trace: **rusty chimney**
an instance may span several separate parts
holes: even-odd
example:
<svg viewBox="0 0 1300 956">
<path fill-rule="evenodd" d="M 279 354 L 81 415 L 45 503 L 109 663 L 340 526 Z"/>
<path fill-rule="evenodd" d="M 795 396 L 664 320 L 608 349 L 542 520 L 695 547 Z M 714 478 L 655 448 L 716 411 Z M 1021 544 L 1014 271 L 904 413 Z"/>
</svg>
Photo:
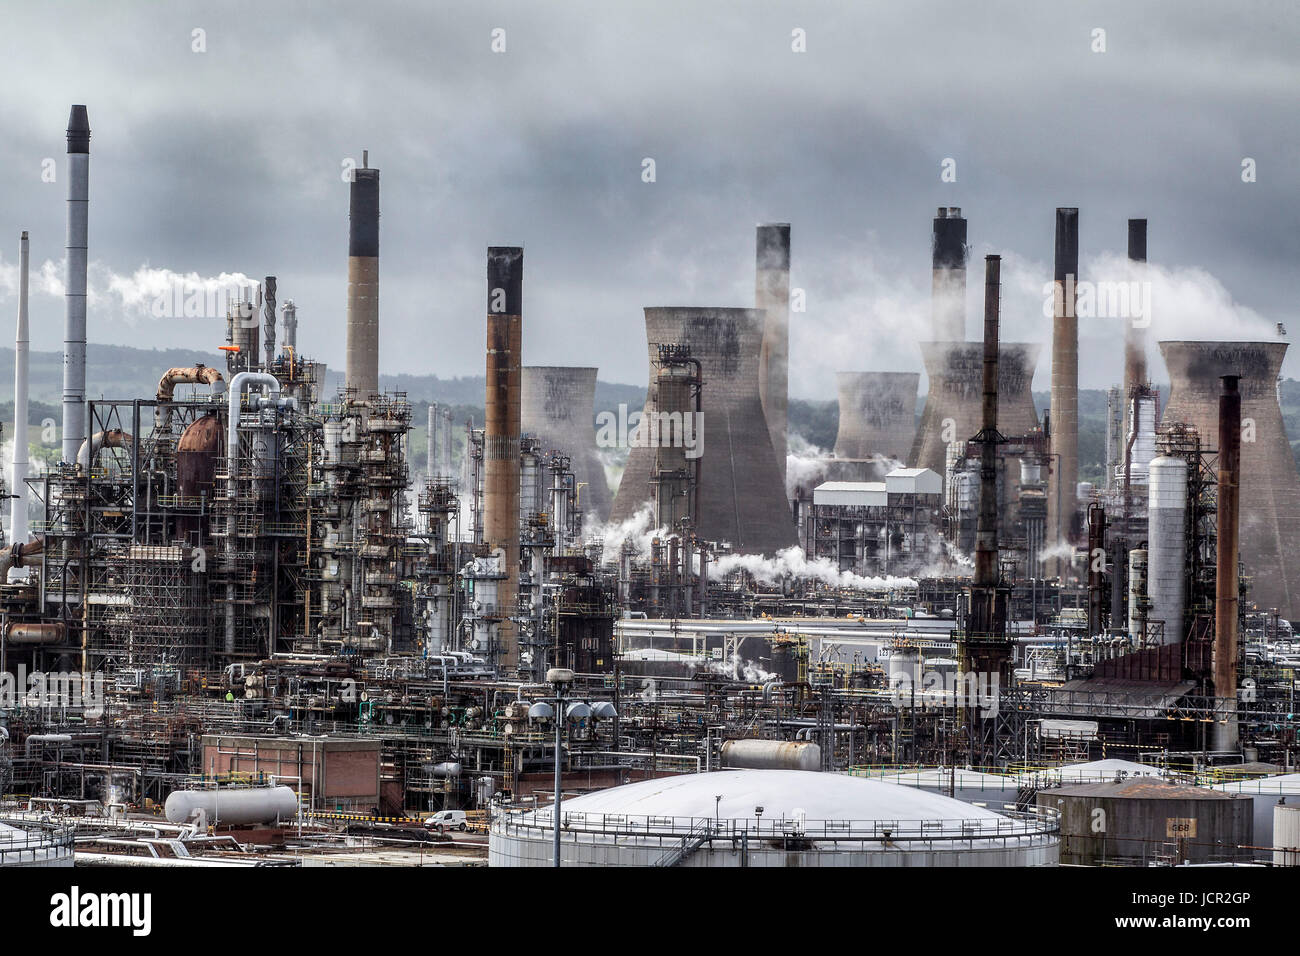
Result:
<svg viewBox="0 0 1300 956">
<path fill-rule="evenodd" d="M 519 667 L 519 642 L 513 616 L 517 599 L 520 552 L 520 449 L 521 415 L 522 269 L 523 251 L 521 247 L 489 247 L 487 255 L 488 298 L 486 348 L 486 389 L 484 442 L 484 540 L 490 548 L 503 551 L 505 579 L 498 585 L 498 603 L 502 617 L 497 630 L 497 663 L 502 673 L 514 673 Z"/>
<path fill-rule="evenodd" d="M 346 387 L 355 391 L 355 397 L 361 401 L 378 394 L 379 336 L 379 170 L 368 168 L 368 154 L 364 155 L 362 167 L 352 169 L 349 208 L 350 227 L 349 234 L 348 288 L 346 339 Z"/>
<path fill-rule="evenodd" d="M 1236 750 L 1238 731 L 1236 712 L 1237 683 L 1239 578 L 1239 511 L 1241 432 L 1241 396 L 1236 375 L 1223 375 L 1221 379 L 1223 387 L 1219 400 L 1219 454 L 1217 500 L 1216 622 L 1213 660 L 1214 690 L 1220 710 L 1215 727 L 1215 750 Z"/>
</svg>

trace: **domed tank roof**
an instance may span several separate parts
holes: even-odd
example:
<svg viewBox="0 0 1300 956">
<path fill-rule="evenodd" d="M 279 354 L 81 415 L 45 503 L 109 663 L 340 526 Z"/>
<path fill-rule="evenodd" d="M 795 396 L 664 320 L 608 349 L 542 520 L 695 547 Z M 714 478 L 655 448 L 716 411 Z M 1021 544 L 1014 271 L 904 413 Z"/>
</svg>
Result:
<svg viewBox="0 0 1300 956">
<path fill-rule="evenodd" d="M 613 814 L 637 816 L 754 819 L 756 807 L 762 807 L 763 820 L 793 818 L 800 810 L 807 820 L 906 821 L 929 820 L 1006 821 L 1000 814 L 934 792 L 840 774 L 786 770 L 727 770 L 647 780 L 599 791 L 562 802 L 564 813 Z"/>
<path fill-rule="evenodd" d="M 220 447 L 221 431 L 221 425 L 216 414 L 210 413 L 197 419 L 186 428 L 182 434 L 177 446 L 177 451 L 189 451 L 216 452 Z"/>
</svg>

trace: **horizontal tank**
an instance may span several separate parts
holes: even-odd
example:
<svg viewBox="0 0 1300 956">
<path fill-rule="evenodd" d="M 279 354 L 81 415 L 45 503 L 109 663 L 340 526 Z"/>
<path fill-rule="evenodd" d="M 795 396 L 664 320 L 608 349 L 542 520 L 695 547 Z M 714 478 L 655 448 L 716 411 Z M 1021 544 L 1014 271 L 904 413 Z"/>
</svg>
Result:
<svg viewBox="0 0 1300 956">
<path fill-rule="evenodd" d="M 725 741 L 720 751 L 723 767 L 740 769 L 819 771 L 821 767 L 821 754 L 819 745 L 809 742 L 797 742 L 751 739 L 740 739 Z"/>
<path fill-rule="evenodd" d="M 273 823 L 278 820 L 296 817 L 298 810 L 298 796 L 292 788 L 283 785 L 270 787 L 217 789 L 211 790 L 177 790 L 169 794 L 165 803 L 165 811 L 168 821 L 177 824 L 195 822 L 197 811 L 205 811 L 207 825 L 244 826 Z"/>
</svg>

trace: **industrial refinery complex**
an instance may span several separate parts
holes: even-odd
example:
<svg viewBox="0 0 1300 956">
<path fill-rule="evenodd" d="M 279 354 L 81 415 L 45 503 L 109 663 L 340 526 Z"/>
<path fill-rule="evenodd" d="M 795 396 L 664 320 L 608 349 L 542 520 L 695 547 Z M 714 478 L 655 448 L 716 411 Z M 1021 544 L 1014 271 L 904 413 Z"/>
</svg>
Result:
<svg viewBox="0 0 1300 956">
<path fill-rule="evenodd" d="M 137 175 L 144 124 L 85 82 L 39 118 L 50 170 L 40 206 L 0 207 L 0 299 L 14 327 L 12 410 L 0 411 L 0 867 L 76 868 L 85 889 L 131 870 L 293 869 L 276 886 L 329 866 L 475 868 L 460 895 L 512 868 L 1002 868 L 1147 878 L 1234 874 L 1300 866 L 1300 442 L 1287 323 L 1261 294 L 1256 323 L 1162 321 L 1190 300 L 1168 295 L 1172 236 L 1201 227 L 1195 202 L 1171 206 L 1119 181 L 1104 209 L 1072 180 L 1007 212 L 979 188 L 943 178 L 876 195 L 870 156 L 854 208 L 882 211 L 866 245 L 844 252 L 833 203 L 739 196 L 726 168 L 707 231 L 635 205 L 679 188 L 683 157 L 634 143 L 642 191 L 591 204 L 652 234 L 639 287 L 601 277 L 622 241 L 546 209 L 547 227 L 496 232 L 516 209 L 504 200 L 476 222 L 457 205 L 500 171 L 482 155 L 482 178 L 441 169 L 421 140 L 466 133 L 403 104 L 399 151 L 385 123 L 332 130 L 358 147 L 323 188 L 302 187 L 326 228 L 201 181 L 222 163 L 250 181 L 312 166 L 288 134 L 270 161 L 228 130 L 229 151 L 192 163 L 179 190 Z M 144 260 L 158 251 L 99 211 L 186 205 L 201 193 L 237 210 L 238 230 L 193 228 L 225 270 L 155 301 L 155 318 L 205 313 L 160 351 L 113 345 L 149 364 L 146 381 L 107 374 L 95 351 L 115 339 L 103 244 Z M 473 246 L 473 258 L 410 249 L 410 222 L 441 203 L 456 207 L 435 228 Z M 566 152 L 567 179 L 600 178 L 575 152 L 587 117 L 535 152 Z M 484 56 L 525 56 L 534 37 L 508 24 Z M 576 232 L 592 257 L 578 283 L 558 266 Z M 448 285 L 464 281 L 479 304 L 449 325 Z M 1013 892 L 1003 903 L 1057 911 L 1066 894 Z M 469 924 L 445 884 L 427 892 L 451 925 Z M 59 404 L 52 383 L 55 302 L 62 311 Z M 780 47 L 833 41 L 792 25 Z M 541 94 L 514 114 L 521 127 L 550 107 Z M 1214 234 L 1208 246 L 1179 247 L 1183 262 L 1236 239 Z M 311 39 L 282 48 L 306 63 Z M 858 270 L 861 247 L 887 251 Z"/>
</svg>

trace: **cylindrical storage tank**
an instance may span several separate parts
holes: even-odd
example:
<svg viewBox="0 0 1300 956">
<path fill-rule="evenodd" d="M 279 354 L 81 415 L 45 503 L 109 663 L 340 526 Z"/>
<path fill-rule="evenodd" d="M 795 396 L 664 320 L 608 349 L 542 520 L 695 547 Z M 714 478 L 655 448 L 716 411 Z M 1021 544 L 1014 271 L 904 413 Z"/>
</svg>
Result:
<svg viewBox="0 0 1300 956">
<path fill-rule="evenodd" d="M 1149 620 L 1164 622 L 1163 644 L 1179 644 L 1184 636 L 1183 624 L 1185 601 L 1187 466 L 1185 459 L 1162 456 L 1151 461 L 1149 468 L 1149 512 L 1147 588 L 1150 601 Z"/>
<path fill-rule="evenodd" d="M 1020 459 L 1021 485 L 1036 484 L 1041 483 L 1042 479 L 1042 467 L 1040 463 L 1034 462 L 1029 459 Z"/>
<path fill-rule="evenodd" d="M 1142 620 L 1147 605 L 1146 586 L 1148 552 L 1144 549 L 1134 549 L 1129 552 L 1129 618 L 1128 625 L 1129 633 L 1135 641 L 1142 636 Z"/>
<path fill-rule="evenodd" d="M 273 823 L 278 820 L 295 818 L 298 812 L 298 796 L 292 788 L 282 785 L 271 787 L 239 788 L 204 790 L 177 790 L 169 794 L 165 803 L 165 812 L 169 822 L 178 824 L 194 822 L 196 811 L 205 811 L 207 825 L 244 826 Z"/>
<path fill-rule="evenodd" d="M 1131 413 L 1130 425 L 1126 439 L 1126 449 L 1121 452 L 1121 459 L 1119 479 L 1123 479 L 1123 458 L 1127 450 L 1127 442 L 1132 441 L 1131 452 L 1128 452 L 1131 462 L 1130 483 L 1134 485 L 1146 484 L 1149 479 L 1149 465 L 1156 456 L 1155 437 L 1155 399 L 1152 395 L 1135 399 L 1136 408 Z"/>
<path fill-rule="evenodd" d="M 1073 785 L 1039 790 L 1036 797 L 1039 810 L 1054 810 L 1060 814 L 1060 862 L 1064 865 L 1114 865 L 1145 866 L 1170 861 L 1198 864 L 1251 862 L 1254 837 L 1251 801 L 1240 794 L 1221 793 L 1146 777 L 1138 777 L 1115 782 Z"/>
<path fill-rule="evenodd" d="M 958 801 L 939 793 L 846 775 L 784 770 L 723 770 L 653 779 L 597 791 L 564 801 L 560 808 L 562 819 L 560 848 L 561 866 L 806 867 L 1055 866 L 1059 842 L 1055 815 L 992 810 Z M 554 855 L 552 807 L 494 816 L 489 841 L 489 866 L 552 866 Z"/>
<path fill-rule="evenodd" d="M 721 760 L 724 767 L 734 769 L 788 770 L 817 771 L 821 770 L 821 751 L 817 744 L 809 742 L 796 742 L 750 739 L 726 740 L 721 749 Z"/>
<path fill-rule="evenodd" d="M 1274 866 L 1300 866 L 1300 805 L 1289 805 L 1280 803 L 1273 808 L 1273 845 L 1274 849 L 1273 862 Z"/>
</svg>

